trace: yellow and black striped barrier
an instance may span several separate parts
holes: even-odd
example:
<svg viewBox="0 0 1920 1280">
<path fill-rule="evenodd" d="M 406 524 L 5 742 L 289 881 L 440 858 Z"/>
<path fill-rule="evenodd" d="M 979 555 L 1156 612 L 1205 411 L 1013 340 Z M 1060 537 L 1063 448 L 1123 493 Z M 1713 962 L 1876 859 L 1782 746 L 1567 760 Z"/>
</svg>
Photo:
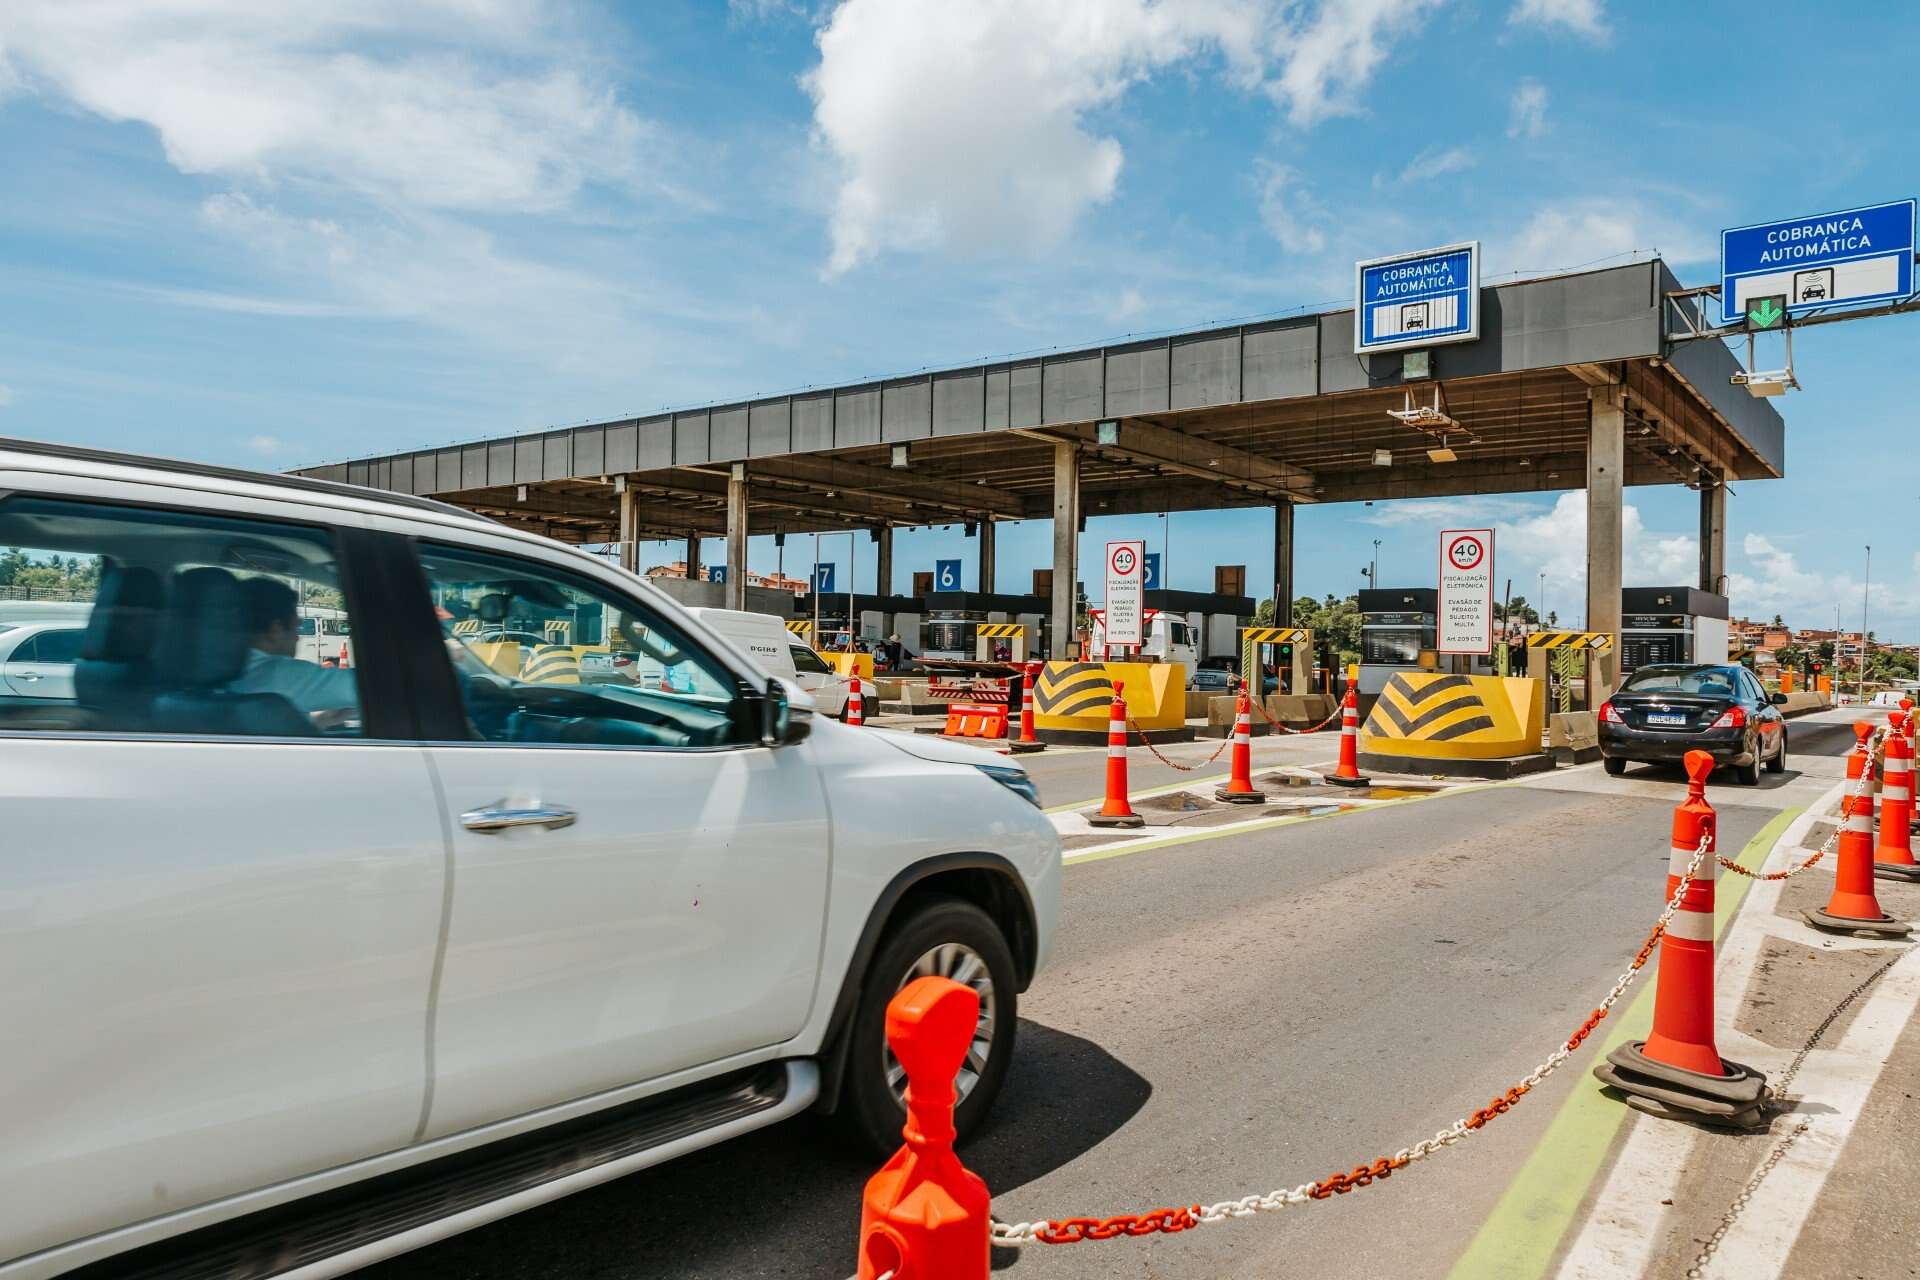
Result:
<svg viewBox="0 0 1920 1280">
<path fill-rule="evenodd" d="M 1392 675 L 1360 731 L 1363 752 L 1400 757 L 1485 760 L 1536 754 L 1541 751 L 1544 722 L 1544 694 L 1539 680 L 1425 672 L 1400 672 Z"/>
<path fill-rule="evenodd" d="M 1096 709 L 1102 718 L 1107 716 L 1114 688 L 1103 664 L 1090 662 L 1049 662 L 1043 668 L 1035 684 L 1033 695 L 1035 716 L 1073 717 Z"/>
<path fill-rule="evenodd" d="M 483 625 L 478 618 L 467 618 L 455 622 L 451 630 L 452 634 L 456 636 L 465 636 L 478 635 Z"/>
<path fill-rule="evenodd" d="M 1307 641 L 1311 633 L 1307 628 L 1287 627 L 1251 627 L 1242 630 L 1241 637 L 1243 644 L 1289 643 L 1302 643 Z"/>
<path fill-rule="evenodd" d="M 1614 644 L 1613 633 L 1605 632 L 1552 630 L 1531 633 L 1526 638 L 1526 646 L 1530 649 L 1577 649 L 1601 652 L 1611 651 Z"/>
<path fill-rule="evenodd" d="M 572 621 L 563 619 L 551 619 L 544 623 L 544 635 L 548 645 L 571 645 Z"/>
<path fill-rule="evenodd" d="M 534 645 L 524 656 L 519 678 L 530 683 L 555 684 L 580 684 L 580 676 L 578 650 L 567 645 Z"/>
<path fill-rule="evenodd" d="M 813 629 L 813 624 L 811 620 L 803 619 L 790 619 L 785 622 L 786 629 L 791 633 L 804 636 L 810 635 Z"/>
<path fill-rule="evenodd" d="M 1024 633 L 1026 629 L 1026 624 L 1018 623 L 983 623 L 978 625 L 977 632 L 978 638 L 991 639 L 1013 638 Z"/>
</svg>

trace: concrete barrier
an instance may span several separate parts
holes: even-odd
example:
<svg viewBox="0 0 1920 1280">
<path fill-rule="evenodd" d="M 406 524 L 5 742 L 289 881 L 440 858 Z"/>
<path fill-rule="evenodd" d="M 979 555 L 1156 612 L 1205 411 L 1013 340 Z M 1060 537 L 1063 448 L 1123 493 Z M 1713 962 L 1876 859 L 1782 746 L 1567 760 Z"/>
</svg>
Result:
<svg viewBox="0 0 1920 1280">
<path fill-rule="evenodd" d="M 1814 691 L 1795 691 L 1787 694 L 1787 702 L 1780 707 L 1783 717 L 1790 718 L 1826 709 L 1832 705 L 1830 694 Z"/>
<path fill-rule="evenodd" d="M 1503 777 L 1552 768 L 1552 758 L 1540 749 L 1545 726 L 1545 698 L 1542 680 L 1403 672 L 1393 674 L 1361 729 L 1361 769 L 1443 773 L 1461 776 Z"/>
<path fill-rule="evenodd" d="M 1130 739 L 1138 740 L 1143 733 L 1158 741 L 1192 740 L 1193 733 L 1186 725 L 1185 667 L 1179 664 L 1153 663 L 1046 662 L 1033 693 L 1036 735 L 1044 742 L 1105 742 L 1114 681 L 1122 682 L 1128 715 L 1139 732 L 1130 732 Z"/>
<path fill-rule="evenodd" d="M 1557 765 L 1569 765 L 1589 762 L 1600 757 L 1597 713 L 1591 712 L 1553 713 L 1549 718 L 1548 737 L 1549 753 Z"/>
</svg>

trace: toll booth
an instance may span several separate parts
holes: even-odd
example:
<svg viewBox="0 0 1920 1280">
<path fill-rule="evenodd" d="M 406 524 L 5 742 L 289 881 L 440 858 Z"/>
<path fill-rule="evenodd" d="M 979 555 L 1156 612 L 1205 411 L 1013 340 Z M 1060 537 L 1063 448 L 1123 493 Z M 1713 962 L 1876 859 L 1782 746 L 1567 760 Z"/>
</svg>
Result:
<svg viewBox="0 0 1920 1280">
<path fill-rule="evenodd" d="M 1434 588 L 1410 588 L 1406 589 L 1362 589 L 1357 596 L 1362 618 L 1358 694 L 1363 697 L 1378 696 L 1394 673 L 1436 669 L 1438 591 Z"/>
<path fill-rule="evenodd" d="M 1262 693 L 1302 694 L 1323 691 L 1316 687 L 1313 632 L 1305 628 L 1283 627 L 1249 627 L 1240 631 L 1239 671 Z M 1270 668 L 1275 673 L 1276 687 L 1269 689 L 1265 683 L 1265 674 Z"/>
<path fill-rule="evenodd" d="M 1639 666 L 1667 663 L 1725 662 L 1728 655 L 1728 598 L 1689 587 L 1656 587 L 1623 589 L 1619 654 L 1619 674 L 1623 678 Z"/>
<path fill-rule="evenodd" d="M 1036 654 L 1046 652 L 1046 629 L 1052 602 L 1039 596 L 956 591 L 934 591 L 919 597 L 918 606 L 924 615 L 924 656 L 933 659 L 976 661 L 980 643 L 979 628 L 984 624 L 1018 624 L 1026 627 L 1029 649 Z M 989 645 L 1000 642 L 989 636 Z"/>
<path fill-rule="evenodd" d="M 1039 628 L 1017 623 L 980 623 L 976 629 L 976 660 L 983 663 L 995 661 L 992 654 L 1003 649 L 1011 651 L 1005 661 L 1018 664 L 1038 655 L 1037 646 L 1032 642 Z"/>
<path fill-rule="evenodd" d="M 852 598 L 852 635 L 864 649 L 871 651 L 874 645 L 897 633 L 910 658 L 924 650 L 921 604 L 917 598 L 909 596 L 885 596 L 855 593 Z M 842 650 L 849 632 L 849 596 L 845 593 L 822 593 L 819 597 L 818 625 L 811 638 L 812 646 L 824 652 Z M 815 615 L 815 599 L 811 594 L 798 597 L 795 609 L 797 617 L 813 623 Z"/>
</svg>

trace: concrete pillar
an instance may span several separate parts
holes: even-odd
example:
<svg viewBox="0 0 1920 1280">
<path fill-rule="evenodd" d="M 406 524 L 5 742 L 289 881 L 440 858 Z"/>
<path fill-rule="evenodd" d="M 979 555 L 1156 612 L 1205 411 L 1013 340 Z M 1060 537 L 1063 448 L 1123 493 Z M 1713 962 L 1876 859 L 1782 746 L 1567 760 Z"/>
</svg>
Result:
<svg viewBox="0 0 1920 1280">
<path fill-rule="evenodd" d="M 727 495 L 728 526 L 727 530 L 725 600 L 727 608 L 737 610 L 745 609 L 747 580 L 748 514 L 749 485 L 744 464 L 735 463 L 729 476 Z"/>
<path fill-rule="evenodd" d="M 1595 707 L 1616 688 L 1622 605 L 1623 521 L 1623 497 L 1625 466 L 1625 421 L 1623 393 L 1618 386 L 1591 388 L 1587 481 L 1586 563 L 1587 575 L 1586 629 L 1612 633 L 1616 639 L 1613 652 L 1590 654 L 1588 665 L 1588 706 Z"/>
<path fill-rule="evenodd" d="M 684 558 L 687 565 L 687 576 L 689 580 L 698 580 L 701 575 L 701 536 L 696 532 L 688 532 L 686 540 L 686 545 Z"/>
<path fill-rule="evenodd" d="M 996 532 L 994 518 L 986 516 L 979 522 L 977 535 L 978 545 L 978 592 L 993 594 L 995 577 Z"/>
<path fill-rule="evenodd" d="M 876 530 L 876 554 L 877 558 L 875 595 L 883 597 L 892 595 L 893 539 L 893 530 L 891 526 L 885 526 Z"/>
<path fill-rule="evenodd" d="M 619 527 L 619 564 L 630 572 L 638 572 L 637 546 L 639 528 L 638 503 L 639 494 L 630 487 L 626 487 L 618 495 Z"/>
<path fill-rule="evenodd" d="M 1723 580 L 1726 575 L 1726 489 L 1722 481 L 1704 479 L 1700 491 L 1699 566 L 1699 590 L 1719 594 L 1723 589 Z"/>
<path fill-rule="evenodd" d="M 1051 647 L 1049 656 L 1055 659 L 1066 659 L 1074 634 L 1080 501 L 1077 445 L 1070 442 L 1058 442 L 1054 448 L 1052 593 L 1051 604 Z"/>
<path fill-rule="evenodd" d="M 1294 503 L 1289 499 L 1282 498 L 1275 502 L 1273 544 L 1274 551 L 1273 596 L 1275 604 L 1275 625 L 1286 626 L 1291 625 L 1294 596 L 1293 552 L 1294 542 Z"/>
</svg>

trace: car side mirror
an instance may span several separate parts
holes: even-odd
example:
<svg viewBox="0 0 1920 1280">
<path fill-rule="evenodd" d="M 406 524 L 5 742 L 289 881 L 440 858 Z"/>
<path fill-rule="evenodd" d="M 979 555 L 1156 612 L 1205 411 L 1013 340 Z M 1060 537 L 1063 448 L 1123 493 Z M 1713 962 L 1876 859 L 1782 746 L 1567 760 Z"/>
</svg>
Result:
<svg viewBox="0 0 1920 1280">
<path fill-rule="evenodd" d="M 1777 691 L 1771 694 L 1770 701 L 1773 705 L 1785 705 L 1788 701 L 1788 695 L 1782 692 Z"/>
<path fill-rule="evenodd" d="M 812 725 L 812 708 L 806 705 L 797 705 L 791 700 L 785 683 L 777 678 L 769 680 L 761 699 L 762 707 L 761 741 L 764 746 L 775 747 L 795 744 L 805 740 L 809 736 Z"/>
</svg>

